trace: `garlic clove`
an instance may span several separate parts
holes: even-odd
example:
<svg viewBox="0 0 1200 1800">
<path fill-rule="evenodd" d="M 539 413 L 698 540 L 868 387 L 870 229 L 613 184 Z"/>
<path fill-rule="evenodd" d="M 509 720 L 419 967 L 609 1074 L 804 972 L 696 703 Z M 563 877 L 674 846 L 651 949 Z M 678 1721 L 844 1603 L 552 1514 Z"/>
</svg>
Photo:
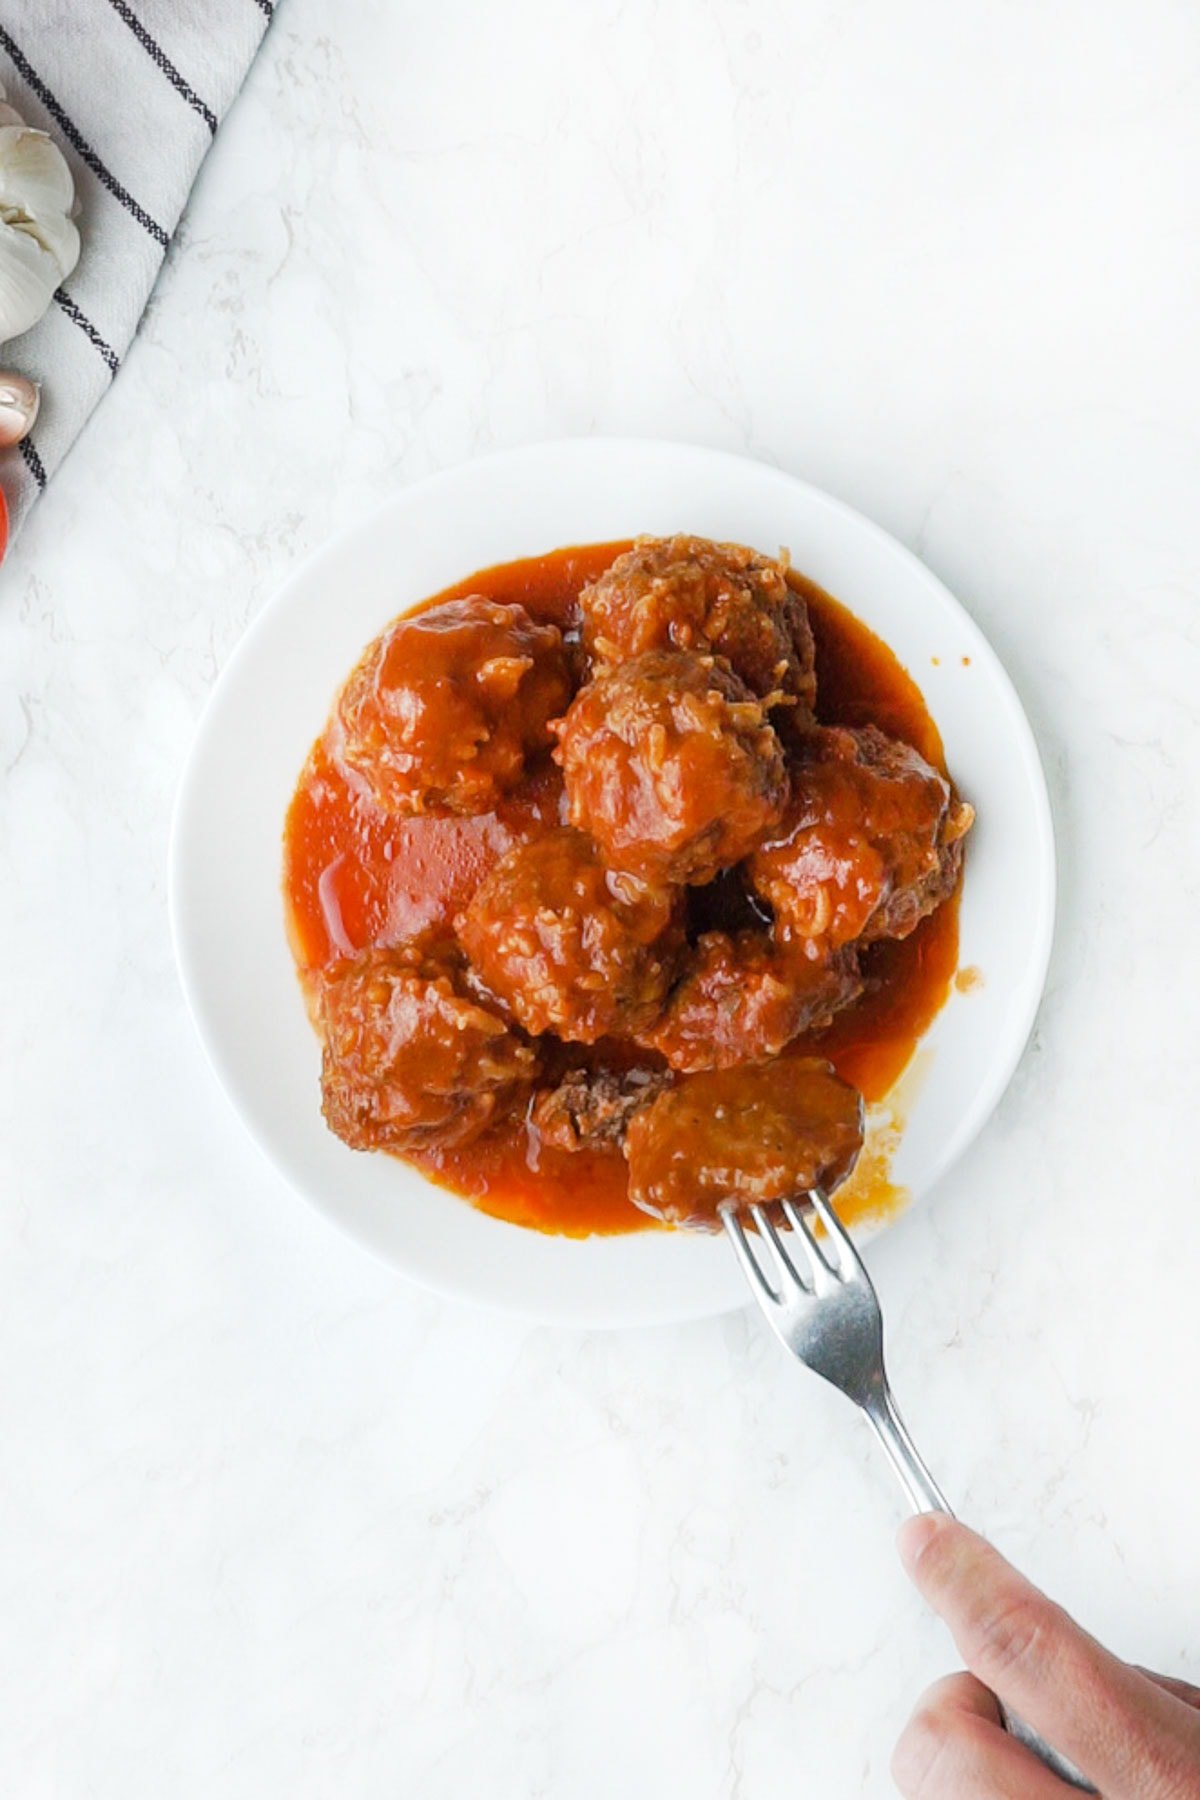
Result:
<svg viewBox="0 0 1200 1800">
<path fill-rule="evenodd" d="M 68 214 L 73 203 L 74 185 L 69 167 L 61 152 L 47 133 L 24 125 L 0 124 L 0 211 L 16 208 L 34 217 L 49 210 Z"/>
<path fill-rule="evenodd" d="M 26 331 L 41 317 L 62 277 L 57 257 L 28 232 L 9 225 L 0 219 L 0 340 L 6 341 Z"/>
<path fill-rule="evenodd" d="M 9 218 L 0 207 L 0 220 L 31 237 L 53 257 L 59 273 L 55 285 L 68 277 L 77 264 L 80 252 L 80 239 L 78 229 L 70 218 L 60 213 L 46 212 L 33 219 Z"/>
<path fill-rule="evenodd" d="M 28 435 L 36 420 L 40 405 L 40 391 L 35 383 L 16 373 L 5 371 L 0 373 L 0 448 L 12 447 Z"/>
</svg>

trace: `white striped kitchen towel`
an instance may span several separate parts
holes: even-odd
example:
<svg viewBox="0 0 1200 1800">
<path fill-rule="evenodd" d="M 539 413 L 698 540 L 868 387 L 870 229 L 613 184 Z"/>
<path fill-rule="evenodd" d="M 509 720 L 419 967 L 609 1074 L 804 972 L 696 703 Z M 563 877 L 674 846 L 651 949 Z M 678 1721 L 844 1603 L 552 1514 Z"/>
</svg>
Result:
<svg viewBox="0 0 1200 1800">
<path fill-rule="evenodd" d="M 0 9 L 0 83 L 24 120 L 51 133 L 71 165 L 77 190 L 82 248 L 78 265 L 39 324 L 0 350 L 0 362 L 41 383 L 43 400 L 34 432 L 18 448 L 0 453 L 0 477 L 15 530 L 112 381 L 137 327 L 202 160 L 249 67 L 274 10 L 275 0 L 5 0 Z"/>
</svg>

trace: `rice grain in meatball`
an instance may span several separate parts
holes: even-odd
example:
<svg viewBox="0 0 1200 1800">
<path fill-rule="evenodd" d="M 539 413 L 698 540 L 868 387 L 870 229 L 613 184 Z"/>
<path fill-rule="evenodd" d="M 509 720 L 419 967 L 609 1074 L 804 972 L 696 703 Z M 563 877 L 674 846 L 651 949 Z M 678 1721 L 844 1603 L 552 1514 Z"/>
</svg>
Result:
<svg viewBox="0 0 1200 1800">
<path fill-rule="evenodd" d="M 659 651 L 629 661 L 581 689 L 558 730 L 570 821 L 595 839 L 611 864 L 662 882 L 702 884 L 748 855 L 781 818 L 788 790 L 782 749 L 763 702 L 720 660 L 692 653 Z"/>
<path fill-rule="evenodd" d="M 606 1035 L 629 1033 L 646 1025 L 658 1013 L 673 973 L 680 938 L 674 895 L 629 874 L 607 869 L 588 837 L 565 827 L 530 841 L 504 856 L 478 889 L 459 925 L 459 937 L 479 977 L 531 1034 L 552 1032 L 569 1041 L 591 1043 Z"/>
<path fill-rule="evenodd" d="M 810 719 L 816 695 L 813 637 L 804 600 L 788 582 L 784 564 L 739 545 L 681 536 L 640 539 L 580 595 L 583 639 L 598 668 L 612 666 L 653 650 L 676 649 L 721 655 L 759 697 L 786 698 L 803 722 Z"/>
<path fill-rule="evenodd" d="M 522 778 L 527 758 L 550 745 L 549 722 L 570 699 L 571 683 L 561 634 L 554 625 L 535 622 L 520 604 L 502 604 L 476 595 L 439 604 L 396 622 L 374 642 L 343 688 L 337 711 L 341 759 L 366 781 L 376 802 L 388 811 L 412 815 L 436 806 L 463 813 L 487 811 Z"/>
<path fill-rule="evenodd" d="M 851 942 L 905 937 L 954 890 L 961 865 L 964 837 L 973 820 L 972 808 L 956 800 L 946 779 L 911 747 L 870 726 L 859 729 L 820 728 L 806 734 L 793 765 L 791 796 L 779 831 L 749 859 L 747 878 L 773 909 L 779 931 L 832 948 Z"/>
<path fill-rule="evenodd" d="M 320 994 L 320 1020 L 324 1041 L 322 1076 L 323 1113 L 331 1129 L 353 1148 L 407 1152 L 445 1148 L 469 1142 L 525 1099 L 539 1066 L 538 1054 L 494 1011 L 470 995 L 452 961 L 409 947 L 367 950 L 354 959 L 334 965 L 323 979 Z"/>
</svg>

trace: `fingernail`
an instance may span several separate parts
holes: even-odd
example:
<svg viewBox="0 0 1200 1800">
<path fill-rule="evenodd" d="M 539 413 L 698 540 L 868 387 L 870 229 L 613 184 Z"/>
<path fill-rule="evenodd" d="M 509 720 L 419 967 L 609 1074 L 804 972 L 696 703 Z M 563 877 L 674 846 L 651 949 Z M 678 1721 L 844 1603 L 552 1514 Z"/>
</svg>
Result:
<svg viewBox="0 0 1200 1800">
<path fill-rule="evenodd" d="M 40 391 L 34 383 L 22 376 L 7 372 L 0 374 L 0 446 L 11 446 L 21 441 L 33 427 L 40 405 Z"/>
<path fill-rule="evenodd" d="M 942 1529 L 945 1522 L 941 1515 L 930 1513 L 915 1515 L 904 1521 L 897 1535 L 897 1547 L 903 1565 L 907 1573 L 912 1576 L 925 1550 Z"/>
</svg>

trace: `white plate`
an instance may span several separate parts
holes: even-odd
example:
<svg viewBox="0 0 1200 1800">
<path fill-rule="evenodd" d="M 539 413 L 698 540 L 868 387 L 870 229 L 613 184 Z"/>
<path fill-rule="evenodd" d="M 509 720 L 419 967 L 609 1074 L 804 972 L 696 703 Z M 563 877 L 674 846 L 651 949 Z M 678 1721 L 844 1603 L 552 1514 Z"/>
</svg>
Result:
<svg viewBox="0 0 1200 1800">
<path fill-rule="evenodd" d="M 281 893 L 281 830 L 292 789 L 339 684 L 366 644 L 398 611 L 483 567 L 569 545 L 683 531 L 791 553 L 794 563 L 880 634 L 923 689 L 960 789 L 977 806 L 961 914 L 961 963 L 983 971 L 978 991 L 952 995 L 922 1046 L 926 1073 L 911 1104 L 893 1175 L 915 1198 L 928 1191 L 976 1135 L 1006 1086 L 1031 1029 L 1046 972 L 1055 903 L 1053 841 L 1046 789 L 1032 734 L 1007 676 L 978 629 L 938 580 L 906 550 L 843 504 L 772 467 L 669 442 L 592 440 L 537 445 L 489 457 L 414 485 L 312 557 L 255 620 L 224 670 L 205 713 L 178 799 L 171 852 L 171 914 L 182 980 L 206 1051 L 228 1095 L 262 1149 L 303 1196 L 407 1275 L 435 1289 L 549 1320 L 591 1326 L 664 1322 L 710 1315 L 745 1303 L 743 1280 L 722 1240 L 660 1232 L 582 1241 L 549 1237 L 492 1219 L 390 1158 L 352 1153 L 324 1127 L 318 1104 L 319 1055 L 285 941 Z"/>
</svg>

